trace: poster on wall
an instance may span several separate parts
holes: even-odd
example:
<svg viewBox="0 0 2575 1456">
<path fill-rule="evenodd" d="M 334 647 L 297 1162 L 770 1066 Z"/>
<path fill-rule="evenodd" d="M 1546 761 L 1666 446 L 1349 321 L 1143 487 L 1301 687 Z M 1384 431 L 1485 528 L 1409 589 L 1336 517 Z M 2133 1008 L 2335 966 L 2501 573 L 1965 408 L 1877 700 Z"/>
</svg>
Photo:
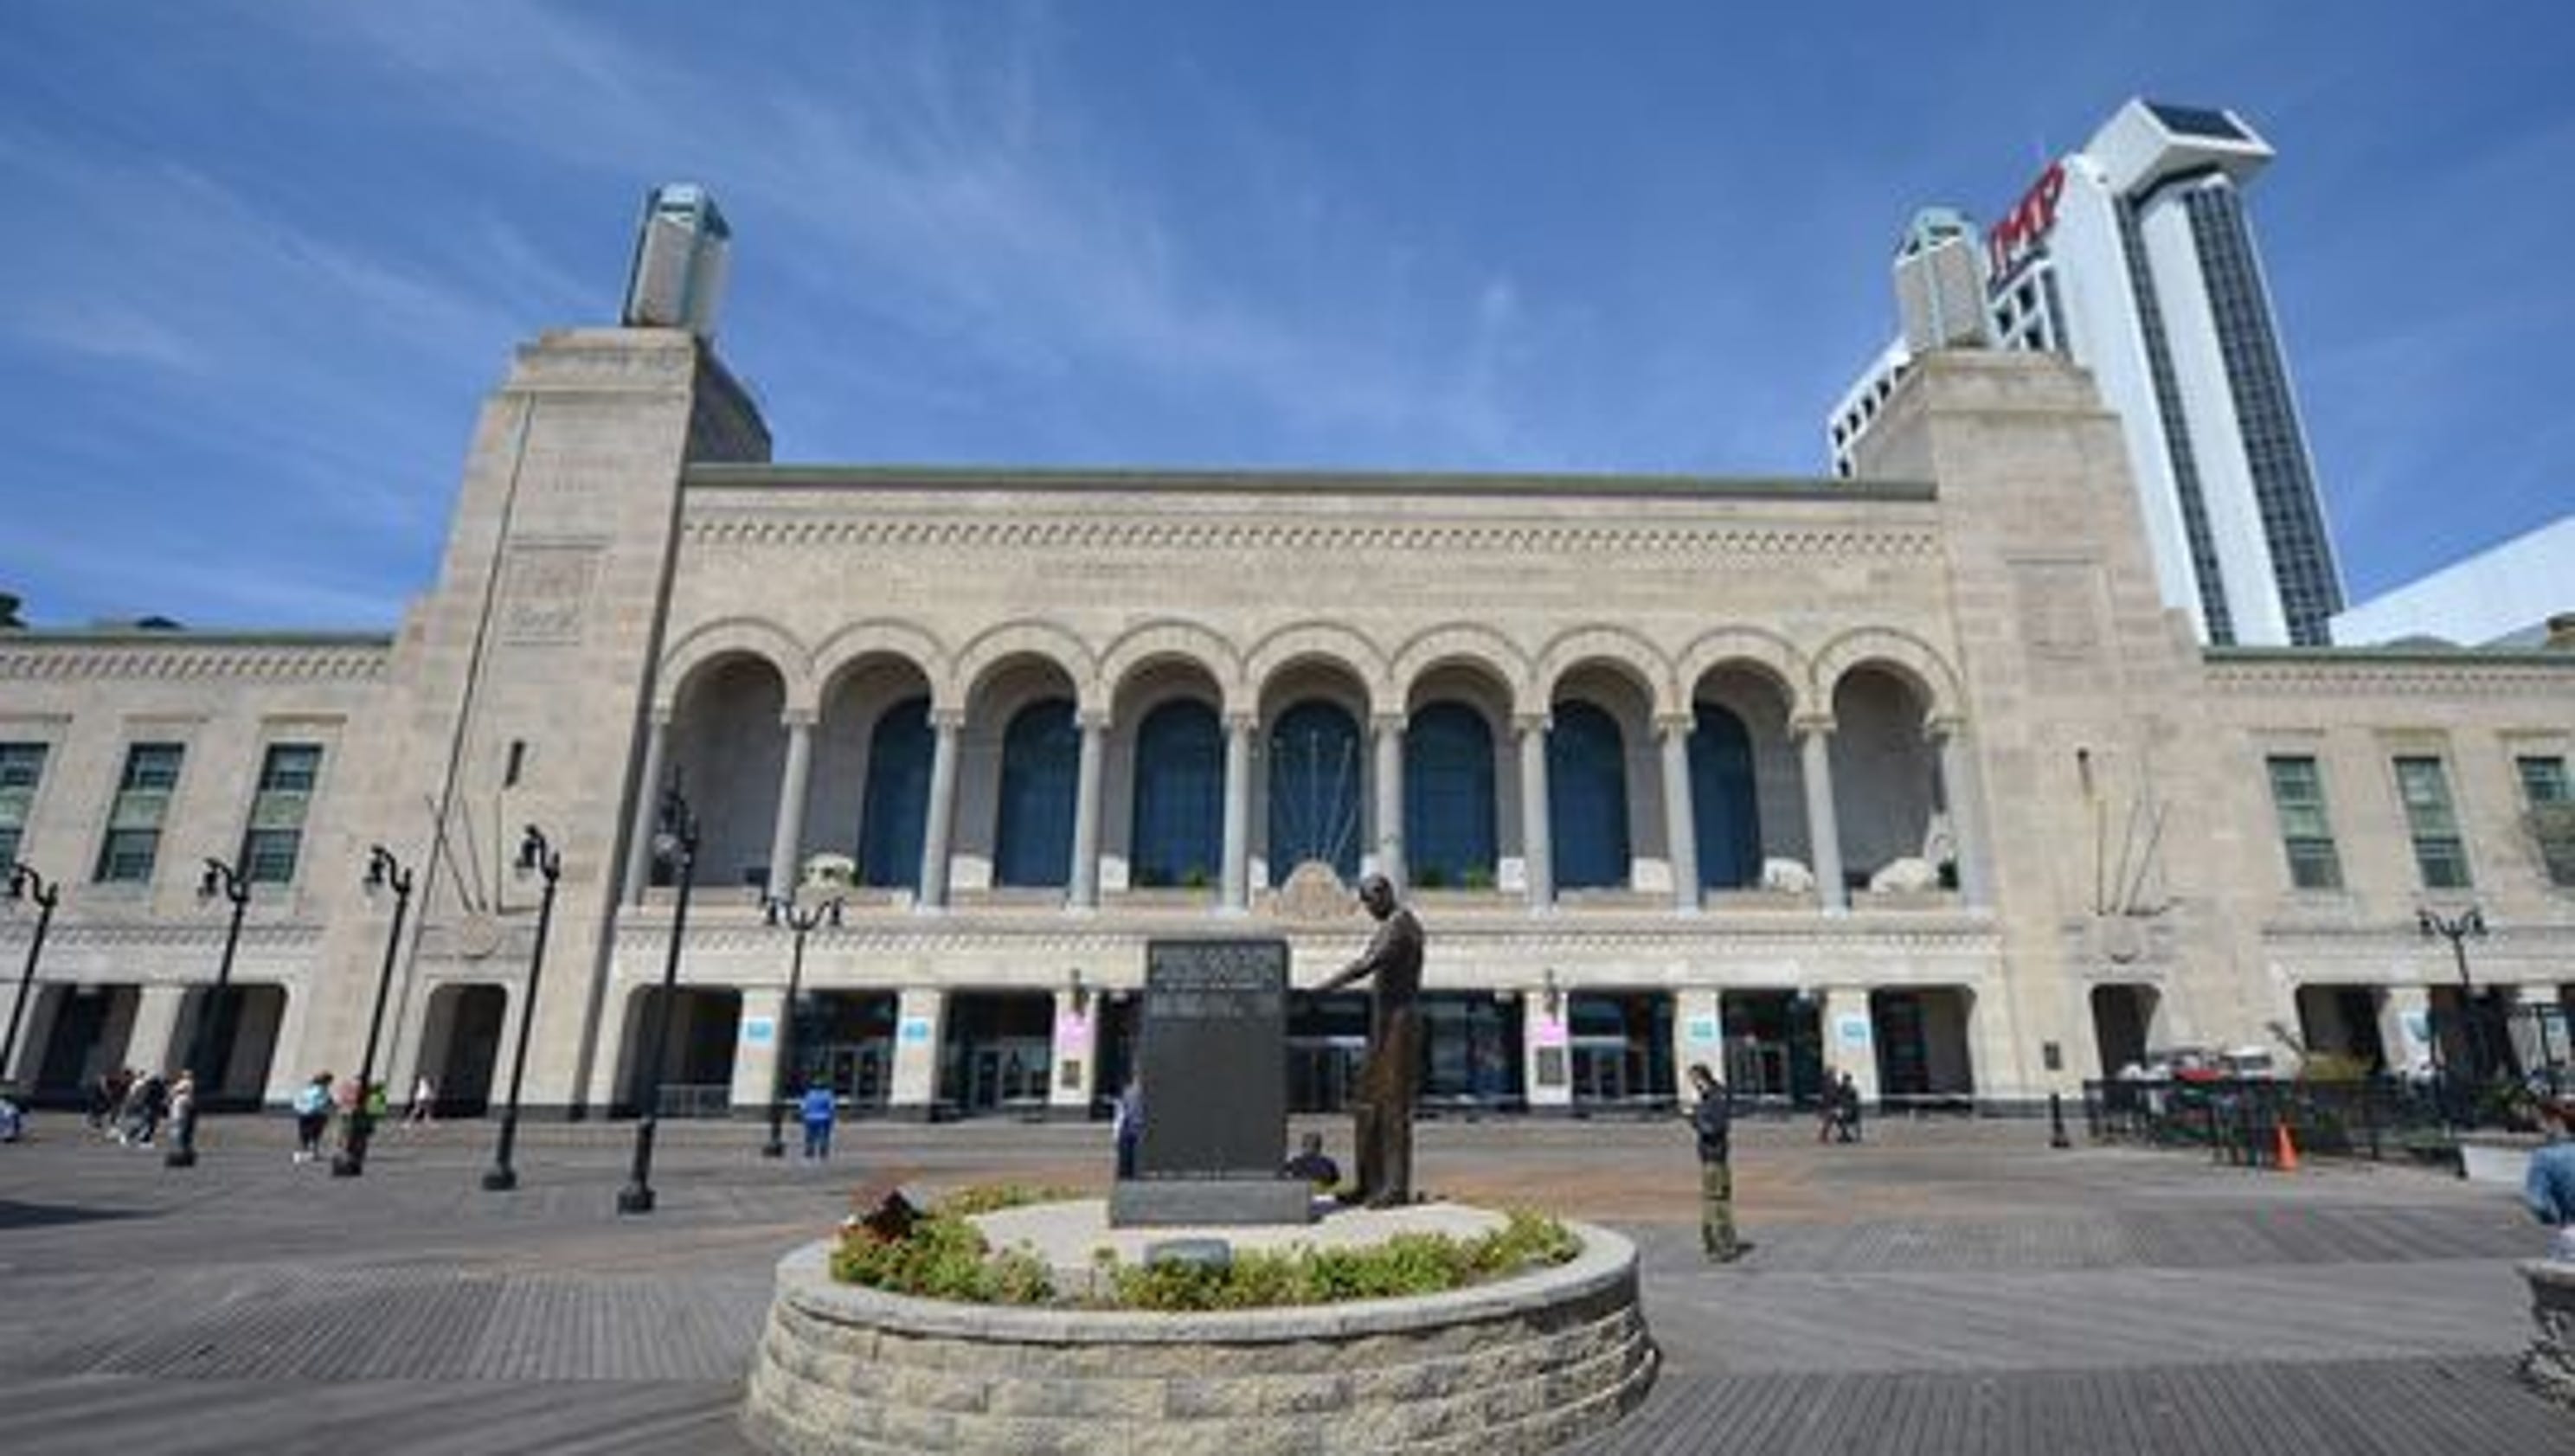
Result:
<svg viewBox="0 0 2575 1456">
<path fill-rule="evenodd" d="M 767 1046 L 775 1043 L 777 1026 L 775 1017 L 763 1015 L 750 1015 L 744 1017 L 741 1024 L 741 1043 L 747 1046 Z"/>
</svg>

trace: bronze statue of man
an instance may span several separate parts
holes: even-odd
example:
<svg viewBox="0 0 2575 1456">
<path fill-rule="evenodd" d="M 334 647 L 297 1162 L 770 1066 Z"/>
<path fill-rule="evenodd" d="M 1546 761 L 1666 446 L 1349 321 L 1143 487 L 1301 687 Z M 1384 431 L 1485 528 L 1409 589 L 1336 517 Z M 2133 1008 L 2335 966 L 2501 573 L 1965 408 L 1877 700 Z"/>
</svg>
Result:
<svg viewBox="0 0 2575 1456">
<path fill-rule="evenodd" d="M 1422 1053 L 1423 1029 L 1418 1001 L 1424 942 L 1423 932 L 1413 913 L 1398 904 L 1388 878 L 1372 873 L 1360 880 L 1359 898 L 1378 924 L 1361 956 L 1319 984 L 1317 991 L 1329 991 L 1363 978 L 1373 977 L 1369 1050 L 1353 1093 L 1356 1198 L 1372 1208 L 1398 1206 L 1411 1200 L 1411 1118 Z"/>
</svg>

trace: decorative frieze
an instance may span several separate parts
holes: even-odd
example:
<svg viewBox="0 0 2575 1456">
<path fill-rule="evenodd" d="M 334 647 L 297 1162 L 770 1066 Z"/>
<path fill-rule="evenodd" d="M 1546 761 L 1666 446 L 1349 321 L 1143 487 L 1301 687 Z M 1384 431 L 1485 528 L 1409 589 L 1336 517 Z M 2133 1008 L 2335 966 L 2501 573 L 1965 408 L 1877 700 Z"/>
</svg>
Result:
<svg viewBox="0 0 2575 1456">
<path fill-rule="evenodd" d="M 1937 537 L 1932 531 L 1514 523 L 1465 524 L 1345 523 L 1286 519 L 1242 520 L 1103 519 L 1099 514 L 1051 519 L 1016 513 L 974 516 L 824 515 L 697 507 L 683 524 L 684 539 L 693 545 L 799 549 L 966 550 L 1050 553 L 1139 551 L 1192 553 L 1407 553 L 1557 556 L 1585 554 L 1656 555 L 1727 559 L 1923 559 L 1937 554 Z"/>
<path fill-rule="evenodd" d="M 0 646 L 0 680 L 76 682 L 103 680 L 204 680 L 377 682 L 385 678 L 393 649 L 390 637 L 319 643 L 263 643 L 253 640 L 105 641 L 14 636 Z"/>
</svg>

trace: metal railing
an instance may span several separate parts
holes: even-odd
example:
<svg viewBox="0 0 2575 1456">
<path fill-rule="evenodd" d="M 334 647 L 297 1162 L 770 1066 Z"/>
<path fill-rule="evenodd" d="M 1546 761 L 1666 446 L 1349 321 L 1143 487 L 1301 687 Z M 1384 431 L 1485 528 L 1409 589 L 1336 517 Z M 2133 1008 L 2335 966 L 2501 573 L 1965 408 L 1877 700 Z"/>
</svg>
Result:
<svg viewBox="0 0 2575 1456">
<path fill-rule="evenodd" d="M 2470 1087 L 2437 1079 L 2407 1079 L 2382 1076 L 2348 1081 L 2310 1082 L 2260 1078 L 2085 1081 L 2082 1113 L 2093 1140 L 2207 1149 L 2214 1160 L 2250 1166 L 2270 1166 L 2278 1160 L 2283 1126 L 2298 1155 L 2395 1160 L 2410 1158 L 2445 1161 L 2455 1156 L 2455 1133 L 2476 1124 L 2479 1104 Z"/>
</svg>

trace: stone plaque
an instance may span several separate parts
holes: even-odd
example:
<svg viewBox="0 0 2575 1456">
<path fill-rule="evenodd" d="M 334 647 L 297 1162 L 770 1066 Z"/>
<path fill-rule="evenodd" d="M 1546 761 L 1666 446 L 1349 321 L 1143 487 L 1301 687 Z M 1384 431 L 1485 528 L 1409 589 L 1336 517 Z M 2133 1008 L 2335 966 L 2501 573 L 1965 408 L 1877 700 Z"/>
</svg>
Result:
<svg viewBox="0 0 2575 1456">
<path fill-rule="evenodd" d="M 603 552 L 593 545 L 522 545 L 513 547 L 504 571 L 499 626 L 500 641 L 516 645 L 559 645 L 580 643 L 587 608 Z"/>
<path fill-rule="evenodd" d="M 1149 942 L 1138 1054 L 1145 1119 L 1135 1178 L 1120 1181 L 1112 1200 L 1112 1226 L 1301 1222 L 1309 1219 L 1309 1189 L 1278 1174 L 1286 1153 L 1286 1016 L 1289 950 L 1280 939 L 1158 939 Z"/>
</svg>

